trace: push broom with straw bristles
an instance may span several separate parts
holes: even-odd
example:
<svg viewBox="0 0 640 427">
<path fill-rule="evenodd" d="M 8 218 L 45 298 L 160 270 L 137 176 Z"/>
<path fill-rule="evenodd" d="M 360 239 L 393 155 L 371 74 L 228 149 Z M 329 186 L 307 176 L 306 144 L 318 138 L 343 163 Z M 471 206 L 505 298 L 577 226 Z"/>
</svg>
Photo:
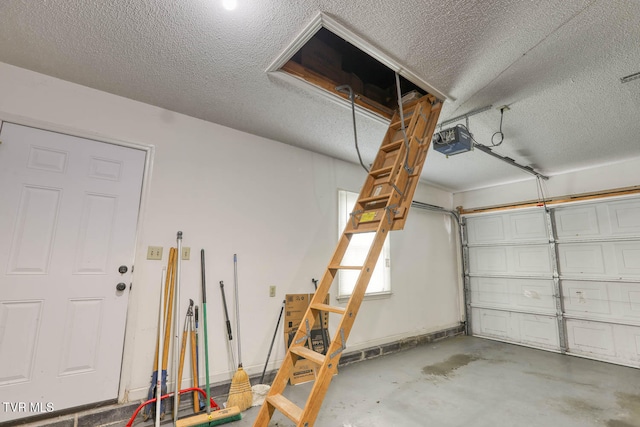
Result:
<svg viewBox="0 0 640 427">
<path fill-rule="evenodd" d="M 238 286 L 237 261 L 237 255 L 234 253 L 234 277 L 235 297 L 236 319 L 236 331 L 238 346 L 238 368 L 232 379 L 227 404 L 228 407 L 235 406 L 239 408 L 243 411 L 251 407 L 253 400 L 253 395 L 248 374 L 243 369 L 241 354 L 241 339 L 240 332 L 239 309 Z"/>
<path fill-rule="evenodd" d="M 205 270 L 205 257 L 204 248 L 201 251 L 201 271 L 203 310 L 204 339 L 205 355 L 206 413 L 197 415 L 179 420 L 175 423 L 176 427 L 211 427 L 242 419 L 241 418 L 240 408 L 232 406 L 212 412 L 211 407 L 209 375 L 208 337 L 207 326 L 207 312 L 206 293 Z"/>
</svg>

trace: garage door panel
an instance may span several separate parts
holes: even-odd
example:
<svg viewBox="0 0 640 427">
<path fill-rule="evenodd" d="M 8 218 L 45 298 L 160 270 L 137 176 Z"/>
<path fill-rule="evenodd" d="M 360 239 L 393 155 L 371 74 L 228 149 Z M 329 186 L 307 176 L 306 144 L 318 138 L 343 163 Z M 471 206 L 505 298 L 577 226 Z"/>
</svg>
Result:
<svg viewBox="0 0 640 427">
<path fill-rule="evenodd" d="M 595 313 L 601 315 L 609 315 L 613 314 L 611 304 L 611 297 L 609 293 L 609 285 L 604 282 L 565 281 L 564 281 L 561 283 L 565 313 L 570 314 L 580 314 Z"/>
<path fill-rule="evenodd" d="M 566 321 L 568 345 L 568 351 L 590 356 L 595 355 L 614 357 L 616 353 L 614 346 L 613 328 L 613 324 L 600 323 L 587 321 L 573 320 L 570 319 Z"/>
<path fill-rule="evenodd" d="M 553 214 L 556 235 L 559 240 L 580 240 L 600 238 L 624 238 L 640 236 L 640 200 L 635 199 L 617 202 L 603 202 L 586 205 L 555 208 Z"/>
<path fill-rule="evenodd" d="M 514 285 L 517 286 L 517 297 L 515 301 L 517 306 L 525 308 L 533 308 L 554 311 L 555 309 L 555 299 L 553 289 L 553 280 L 533 280 L 523 279 L 521 280 L 516 280 Z"/>
<path fill-rule="evenodd" d="M 640 241 L 628 241 L 624 242 L 599 242 L 558 244 L 558 261 L 560 274 L 564 276 L 592 276 L 607 277 L 614 280 L 618 280 L 622 278 L 640 278 Z"/>
<path fill-rule="evenodd" d="M 472 292 L 471 295 L 471 302 L 486 305 L 500 306 L 507 307 L 510 305 L 510 295 L 508 279 L 504 278 L 481 278 L 475 277 L 470 279 Z"/>
<path fill-rule="evenodd" d="M 475 244 L 482 243 L 492 243 L 501 242 L 506 240 L 506 232 L 504 223 L 504 219 L 500 216 L 489 216 L 485 217 L 471 218 L 467 220 L 467 228 L 469 243 Z"/>
<path fill-rule="evenodd" d="M 635 327 L 619 325 L 615 325 L 614 330 L 616 343 L 618 347 L 618 356 L 628 363 L 632 363 L 637 365 L 640 361 L 640 327 Z"/>
<path fill-rule="evenodd" d="M 521 274 L 533 274 L 552 275 L 552 268 L 550 254 L 548 246 L 531 246 L 513 247 L 513 272 Z"/>
<path fill-rule="evenodd" d="M 629 201 L 610 204 L 608 208 L 611 225 L 611 231 L 614 236 L 635 236 L 640 235 L 640 201 L 636 200 L 632 200 Z"/>
<path fill-rule="evenodd" d="M 470 255 L 470 273 L 474 274 L 503 274 L 508 271 L 507 252 L 507 247 L 478 247 L 469 249 Z"/>
<path fill-rule="evenodd" d="M 521 340 L 523 343 L 550 348 L 559 349 L 559 344 L 557 322 L 555 317 L 519 314 L 519 319 L 521 335 Z"/>
<path fill-rule="evenodd" d="M 483 309 L 473 309 L 473 334 L 479 336 L 504 340 L 509 342 L 528 345 L 540 348 L 555 350 L 559 350 L 559 342 L 557 330 L 557 320 L 552 316 L 535 315 L 497 310 Z"/>
<path fill-rule="evenodd" d="M 524 311 L 538 311 L 555 312 L 555 304 L 553 288 L 553 280 L 492 277 L 473 277 L 470 279 L 471 291 L 471 302 L 476 306 L 503 308 L 518 308 Z"/>
<path fill-rule="evenodd" d="M 563 208 L 555 210 L 553 214 L 556 230 L 556 235 L 559 239 L 568 238 L 591 237 L 601 236 L 601 231 L 598 218 L 597 210 L 595 206 L 583 206 L 581 207 Z"/>
<path fill-rule="evenodd" d="M 640 327 L 627 325 L 602 323 L 587 321 L 567 320 L 568 351 L 573 354 L 586 356 L 612 362 L 635 366 L 640 362 Z"/>
<path fill-rule="evenodd" d="M 604 275 L 606 272 L 604 256 L 604 248 L 602 243 L 593 243 L 591 244 L 570 244 L 558 245 L 558 257 L 559 269 L 561 274 L 566 274 L 583 275 L 587 274 L 594 275 Z"/>
<path fill-rule="evenodd" d="M 635 276 L 640 277 L 640 242 L 631 242 L 629 243 L 617 243 L 614 248 L 616 260 L 617 272 L 622 275 L 629 277 L 630 276 Z"/>
<path fill-rule="evenodd" d="M 511 328 L 510 313 L 505 311 L 479 309 L 474 311 L 475 317 L 473 324 L 474 326 L 474 333 L 476 334 L 506 339 L 510 338 L 510 330 Z"/>
<path fill-rule="evenodd" d="M 640 283 L 595 281 L 563 280 L 561 284 L 564 312 L 571 316 L 576 316 L 586 320 L 607 321 L 630 324 L 640 324 Z"/>
<path fill-rule="evenodd" d="M 521 246 L 479 247 L 473 247 L 469 248 L 470 274 L 483 275 L 544 276 L 550 276 L 552 273 L 552 266 L 550 253 L 548 245 L 525 245 Z"/>
<path fill-rule="evenodd" d="M 531 211 L 529 212 L 489 215 L 486 216 L 467 218 L 467 235 L 469 244 L 483 244 L 517 242 L 547 242 L 549 234 L 547 228 L 544 212 L 540 211 Z"/>
<path fill-rule="evenodd" d="M 640 320 L 640 283 L 636 283 L 632 284 L 620 284 L 620 302 L 621 300 L 620 308 L 622 313 L 622 317 Z"/>
<path fill-rule="evenodd" d="M 542 212 L 536 210 L 536 212 L 513 214 L 508 215 L 508 219 L 510 227 L 511 237 L 513 241 L 533 240 L 547 241 L 549 234 L 547 230 L 546 220 Z"/>
</svg>

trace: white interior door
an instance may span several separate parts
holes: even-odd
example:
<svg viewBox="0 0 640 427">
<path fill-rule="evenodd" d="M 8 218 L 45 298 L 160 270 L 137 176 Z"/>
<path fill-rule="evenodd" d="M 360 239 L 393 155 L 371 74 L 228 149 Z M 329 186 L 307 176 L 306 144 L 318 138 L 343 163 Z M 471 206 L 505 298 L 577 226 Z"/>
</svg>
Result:
<svg viewBox="0 0 640 427">
<path fill-rule="evenodd" d="M 0 134 L 0 280 L 0 394 L 4 405 L 0 410 L 0 422 L 116 398 L 118 392 L 127 305 L 145 158 L 145 151 L 3 122 Z M 119 272 L 119 266 L 126 266 L 127 273 Z M 118 283 L 123 283 L 126 288 L 118 291 Z"/>
</svg>

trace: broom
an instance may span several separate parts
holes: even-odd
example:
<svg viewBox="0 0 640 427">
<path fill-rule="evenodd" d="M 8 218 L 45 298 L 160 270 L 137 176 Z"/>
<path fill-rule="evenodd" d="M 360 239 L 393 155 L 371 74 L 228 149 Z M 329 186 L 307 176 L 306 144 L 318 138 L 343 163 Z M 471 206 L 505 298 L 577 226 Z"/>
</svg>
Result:
<svg viewBox="0 0 640 427">
<path fill-rule="evenodd" d="M 227 404 L 227 407 L 232 406 L 237 406 L 242 411 L 251 407 L 253 402 L 253 395 L 248 374 L 244 370 L 242 365 L 241 352 L 240 324 L 239 319 L 238 283 L 237 274 L 237 255 L 234 253 L 234 279 L 235 293 L 236 315 L 236 330 L 238 345 L 238 369 L 232 378 Z"/>
<path fill-rule="evenodd" d="M 208 347 L 207 320 L 206 290 L 205 277 L 205 261 L 204 248 L 201 251 L 201 274 L 203 301 L 204 347 L 205 345 L 206 403 L 206 414 L 200 414 L 187 418 L 176 421 L 176 427 L 209 427 L 223 424 L 241 419 L 240 409 L 236 407 L 229 407 L 217 411 L 211 412 L 209 374 Z"/>
</svg>

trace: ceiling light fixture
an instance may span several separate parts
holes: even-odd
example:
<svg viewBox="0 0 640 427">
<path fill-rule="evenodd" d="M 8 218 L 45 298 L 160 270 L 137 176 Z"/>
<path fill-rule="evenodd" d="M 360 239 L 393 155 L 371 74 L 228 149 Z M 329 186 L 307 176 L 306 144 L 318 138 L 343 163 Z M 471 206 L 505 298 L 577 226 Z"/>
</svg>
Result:
<svg viewBox="0 0 640 427">
<path fill-rule="evenodd" d="M 226 10 L 230 11 L 234 10 L 237 6 L 237 1 L 235 0 L 223 0 L 222 2 L 223 6 Z"/>
<path fill-rule="evenodd" d="M 626 83 L 633 80 L 640 78 L 640 72 L 638 72 L 621 78 L 621 83 Z"/>
</svg>

